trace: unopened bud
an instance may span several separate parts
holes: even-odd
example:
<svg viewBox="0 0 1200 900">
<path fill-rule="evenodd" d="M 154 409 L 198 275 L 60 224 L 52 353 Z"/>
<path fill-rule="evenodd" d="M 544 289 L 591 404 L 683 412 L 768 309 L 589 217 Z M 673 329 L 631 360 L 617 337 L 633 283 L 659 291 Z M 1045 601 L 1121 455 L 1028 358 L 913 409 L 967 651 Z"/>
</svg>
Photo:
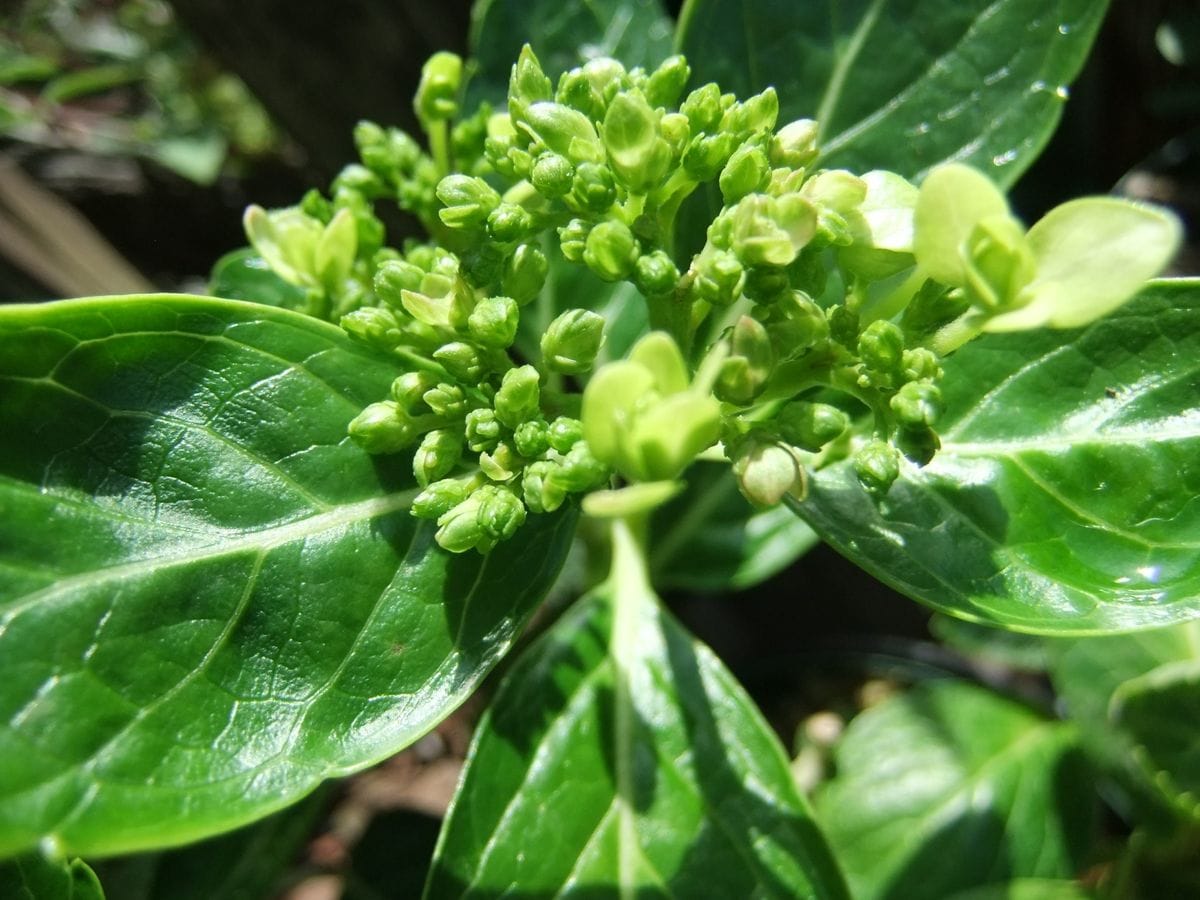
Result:
<svg viewBox="0 0 1200 900">
<path fill-rule="evenodd" d="M 435 194 L 445 207 L 439 211 L 439 217 L 444 224 L 451 228 L 469 228 L 481 226 L 487 219 L 489 215 L 500 203 L 500 195 L 489 185 L 483 179 L 459 174 L 445 176 L 438 184 Z"/>
<path fill-rule="evenodd" d="M 436 53 L 424 64 L 414 103 L 416 114 L 422 122 L 429 123 L 451 119 L 458 113 L 458 96 L 461 85 L 463 62 L 456 54 L 444 51 Z"/>
<path fill-rule="evenodd" d="M 789 493 L 802 494 L 805 482 L 804 471 L 791 451 L 777 444 L 752 441 L 733 463 L 733 471 L 738 480 L 739 490 L 755 506 L 773 506 Z"/>
<path fill-rule="evenodd" d="M 679 111 L 688 118 L 693 134 L 715 131 L 723 114 L 720 89 L 716 84 L 711 82 L 693 91 L 684 99 Z"/>
<path fill-rule="evenodd" d="M 890 401 L 890 405 L 900 423 L 909 428 L 923 428 L 935 424 L 942 410 L 942 394 L 936 385 L 920 382 L 910 382 L 903 385 Z"/>
<path fill-rule="evenodd" d="M 693 288 L 698 298 L 715 306 L 729 306 L 739 296 L 744 272 L 742 265 L 733 254 L 725 251 L 717 251 L 703 257 L 697 270 Z"/>
<path fill-rule="evenodd" d="M 480 452 L 479 463 L 480 469 L 489 480 L 496 482 L 509 482 L 521 468 L 521 461 L 511 445 L 501 440 L 493 451 Z"/>
<path fill-rule="evenodd" d="M 483 485 L 476 493 L 479 505 L 476 520 L 487 535 L 495 540 L 504 540 L 511 537 L 526 520 L 526 510 L 520 499 L 509 489 L 495 485 Z"/>
<path fill-rule="evenodd" d="M 498 296 L 480 299 L 468 318 L 468 330 L 472 339 L 485 346 L 502 349 L 511 345 L 515 337 L 519 321 L 519 310 L 516 301 L 508 297 Z"/>
<path fill-rule="evenodd" d="M 565 196 L 571 189 L 575 170 L 568 158 L 555 153 L 543 153 L 537 159 L 533 167 L 530 180 L 537 191 L 548 199 L 555 199 Z"/>
<path fill-rule="evenodd" d="M 557 451 L 564 454 L 568 453 L 575 444 L 583 438 L 583 429 L 582 422 L 578 419 L 560 416 L 551 423 L 549 429 L 549 438 L 551 446 Z"/>
<path fill-rule="evenodd" d="M 531 364 L 508 370 L 503 377 L 501 386 L 497 392 L 494 403 L 495 413 L 500 422 L 510 428 L 515 428 L 523 422 L 536 417 L 539 412 L 540 392 L 538 371 Z"/>
<path fill-rule="evenodd" d="M 612 173 L 606 165 L 586 161 L 577 167 L 572 184 L 570 199 L 576 208 L 600 213 L 609 210 L 616 198 L 616 190 Z"/>
<path fill-rule="evenodd" d="M 434 351 L 433 355 L 434 359 L 441 363 L 454 378 L 462 382 L 471 383 L 477 383 L 484 371 L 484 361 L 474 347 L 463 342 L 451 342 Z"/>
<path fill-rule="evenodd" d="M 502 276 L 501 288 L 521 306 L 537 298 L 545 282 L 549 266 L 545 254 L 535 244 L 520 244 L 506 260 Z"/>
<path fill-rule="evenodd" d="M 859 355 L 868 368 L 884 373 L 898 373 L 902 362 L 904 347 L 904 333 L 896 324 L 885 320 L 877 320 L 869 325 L 858 338 L 857 348 Z"/>
<path fill-rule="evenodd" d="M 419 405 L 424 402 L 424 395 L 435 387 L 436 382 L 433 376 L 423 371 L 411 371 L 398 376 L 393 382 L 390 388 L 391 399 L 398 403 L 402 409 L 411 414 L 416 411 Z"/>
<path fill-rule="evenodd" d="M 408 415 L 393 401 L 380 401 L 369 405 L 349 423 L 348 431 L 352 439 L 366 452 L 375 454 L 396 452 L 410 446 L 418 437 L 417 429 Z"/>
<path fill-rule="evenodd" d="M 533 218 L 523 207 L 510 203 L 501 203 L 487 217 L 486 226 L 489 237 L 495 242 L 501 244 L 511 244 L 528 237 L 534 226 Z"/>
<path fill-rule="evenodd" d="M 606 281 L 618 281 L 626 278 L 632 273 L 640 251 L 638 243 L 629 228 L 620 221 L 608 220 L 600 223 L 593 228 L 588 236 L 583 256 L 584 261 L 593 272 Z"/>
<path fill-rule="evenodd" d="M 476 409 L 467 413 L 465 421 L 467 446 L 474 452 L 482 452 L 494 449 L 499 441 L 501 433 L 501 427 L 494 411 L 490 409 Z"/>
<path fill-rule="evenodd" d="M 344 330 L 355 337 L 372 346 L 382 349 L 391 349 L 397 346 L 403 339 L 400 323 L 392 312 L 381 307 L 363 307 L 342 317 L 339 323 Z"/>
<path fill-rule="evenodd" d="M 564 256 L 568 261 L 576 263 L 582 262 L 587 240 L 591 227 L 584 219 L 573 219 L 565 226 L 558 229 L 561 250 Z"/>
<path fill-rule="evenodd" d="M 527 43 L 522 49 L 517 60 L 512 69 L 509 86 L 509 110 L 512 121 L 521 121 L 529 105 L 536 102 L 550 100 L 553 95 L 553 88 L 549 78 L 545 75 L 535 54 Z"/>
<path fill-rule="evenodd" d="M 550 447 L 549 425 L 543 419 L 538 419 L 523 422 L 514 429 L 514 446 L 520 455 L 529 459 L 535 459 L 545 453 Z"/>
<path fill-rule="evenodd" d="M 856 452 L 853 458 L 855 472 L 860 482 L 868 492 L 878 495 L 885 494 L 899 475 L 899 455 L 896 449 L 886 442 L 876 440 L 869 443 Z"/>
<path fill-rule="evenodd" d="M 809 119 L 800 119 L 783 126 L 772 138 L 770 150 L 770 160 L 773 166 L 797 169 L 806 166 L 814 160 L 818 153 L 816 142 L 819 129 L 816 121 Z"/>
<path fill-rule="evenodd" d="M 467 410 L 467 400 L 463 389 L 458 385 L 442 382 L 431 387 L 423 393 L 422 400 L 435 414 L 447 418 L 457 418 L 464 415 Z"/>
<path fill-rule="evenodd" d="M 780 436 L 791 445 L 812 452 L 817 452 L 825 445 L 841 436 L 849 426 L 849 418 L 844 412 L 828 404 L 803 401 L 793 401 L 780 410 L 775 421 Z"/>
<path fill-rule="evenodd" d="M 443 479 L 429 485 L 417 495 L 412 504 L 411 512 L 415 517 L 423 519 L 437 519 L 466 499 L 470 492 L 469 488 L 463 483 L 454 479 Z"/>
<path fill-rule="evenodd" d="M 722 169 L 719 179 L 719 186 L 726 204 L 732 205 L 748 194 L 760 191 L 765 186 L 769 176 L 769 163 L 765 152 L 759 147 L 753 144 L 746 144 L 736 150 Z"/>
<path fill-rule="evenodd" d="M 650 76 L 646 86 L 646 98 L 652 106 L 670 108 L 676 105 L 692 71 L 683 56 L 679 54 L 666 58 Z"/>
<path fill-rule="evenodd" d="M 416 266 L 404 260 L 392 259 L 384 262 L 377 269 L 374 280 L 374 288 L 378 297 L 389 306 L 395 309 L 402 308 L 402 292 L 406 290 L 411 291 L 419 291 L 426 273 Z"/>
<path fill-rule="evenodd" d="M 542 336 L 540 345 L 545 365 L 552 371 L 568 374 L 581 374 L 590 370 L 603 343 L 605 320 L 603 316 L 590 310 L 570 309 L 555 318 Z"/>
<path fill-rule="evenodd" d="M 435 429 L 425 435 L 413 457 L 413 472 L 418 484 L 424 488 L 447 475 L 457 464 L 462 454 L 462 433 L 451 429 Z"/>
<path fill-rule="evenodd" d="M 522 476 L 522 496 L 529 510 L 535 513 L 551 512 L 559 508 L 566 499 L 567 490 L 553 477 L 560 467 L 557 462 L 545 461 L 536 461 L 525 467 Z"/>
<path fill-rule="evenodd" d="M 608 107 L 603 124 L 603 139 L 614 173 L 631 192 L 636 194 L 645 193 L 660 181 L 670 164 L 671 152 L 669 145 L 658 136 L 657 115 L 639 91 L 628 91 L 616 95 Z"/>
<path fill-rule="evenodd" d="M 669 254 L 659 249 L 651 253 L 640 256 L 636 262 L 633 280 L 638 289 L 647 297 L 661 296 L 669 293 L 675 289 L 681 276 Z"/>
</svg>

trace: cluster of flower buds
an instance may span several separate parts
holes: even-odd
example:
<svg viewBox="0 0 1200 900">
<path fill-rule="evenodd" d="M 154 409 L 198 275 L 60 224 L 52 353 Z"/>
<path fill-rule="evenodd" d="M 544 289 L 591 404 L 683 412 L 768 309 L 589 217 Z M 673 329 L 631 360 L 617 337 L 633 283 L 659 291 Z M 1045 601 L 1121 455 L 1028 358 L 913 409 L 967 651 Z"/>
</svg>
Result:
<svg viewBox="0 0 1200 900">
<path fill-rule="evenodd" d="M 438 522 L 437 541 L 451 551 L 488 550 L 515 531 L 529 514 L 552 511 L 577 494 L 596 515 L 628 515 L 666 500 L 695 456 L 720 445 L 749 501 L 766 506 L 805 492 L 808 470 L 847 458 L 866 490 L 882 496 L 907 465 L 925 465 L 937 451 L 943 357 L 982 331 L 1083 324 L 1115 307 L 1162 267 L 1179 239 L 1175 221 L 1155 210 L 1111 199 L 1074 200 L 1026 231 L 987 178 L 957 164 L 934 169 L 919 188 L 894 172 L 821 169 L 817 124 L 807 118 L 779 125 L 779 101 L 772 88 L 741 101 L 710 83 L 685 93 L 691 70 L 677 55 L 650 72 L 604 58 L 565 72 L 554 83 L 527 46 L 512 69 L 506 109 L 460 114 L 465 66 L 454 54 L 438 53 L 426 64 L 414 104 L 429 150 L 402 132 L 363 122 L 354 133 L 362 160 L 339 173 L 327 198 L 313 191 L 297 207 L 271 212 L 251 207 L 245 222 L 253 246 L 280 277 L 306 290 L 308 312 L 340 322 L 355 337 L 402 358 L 410 371 L 350 424 L 351 436 L 370 452 L 413 451 L 413 473 L 423 489 L 412 512 Z M 542 330 L 539 351 L 516 347 L 523 310 L 541 296 L 552 269 L 574 263 L 607 282 L 630 281 L 646 299 L 652 330 L 623 358 L 593 371 L 607 323 L 594 309 L 567 309 Z M 719 192 L 723 202 L 694 253 L 680 253 L 674 222 L 685 199 L 703 184 Z M 374 204 L 389 201 L 416 215 L 435 242 L 388 248 Z"/>
</svg>

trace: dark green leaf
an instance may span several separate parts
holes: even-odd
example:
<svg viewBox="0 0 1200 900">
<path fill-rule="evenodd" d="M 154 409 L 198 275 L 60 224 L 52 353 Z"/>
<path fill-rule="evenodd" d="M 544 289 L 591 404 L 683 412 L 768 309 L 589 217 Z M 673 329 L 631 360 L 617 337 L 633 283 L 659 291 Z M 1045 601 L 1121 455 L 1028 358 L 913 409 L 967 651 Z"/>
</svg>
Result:
<svg viewBox="0 0 1200 900">
<path fill-rule="evenodd" d="M 780 96 L 780 122 L 806 117 L 820 120 L 823 154 L 817 165 L 863 171 L 884 167 L 914 179 L 936 164 L 953 159 L 987 170 L 995 180 L 1008 185 L 1035 159 L 1057 124 L 1069 85 L 1082 65 L 1107 7 L 1106 0 L 861 0 L 835 3 L 807 3 L 790 0 L 688 0 L 681 16 L 678 44 L 693 66 L 693 85 L 716 80 L 724 90 L 746 95 L 774 84 Z"/>
<path fill-rule="evenodd" d="M 572 516 L 536 516 L 493 556 L 445 554 L 434 543 L 432 526 L 407 514 L 415 489 L 407 456 L 371 457 L 346 438 L 347 423 L 365 404 L 385 395 L 398 366 L 353 344 L 340 329 L 285 310 L 206 298 L 140 296 L 0 309 L 0 506 L 0 853 L 13 853 L 49 836 L 72 852 L 106 854 L 185 842 L 246 823 L 300 798 L 326 777 L 354 771 L 394 752 L 426 731 L 459 703 L 503 654 L 561 564 L 572 530 Z"/>
<path fill-rule="evenodd" d="M 1055 686 L 1065 700 L 1068 713 L 1079 726 L 1087 750 L 1102 766 L 1118 777 L 1137 803 L 1167 804 L 1185 816 L 1200 818 L 1196 803 L 1198 774 L 1195 706 L 1200 692 L 1195 676 L 1200 659 L 1200 623 L 1194 621 L 1171 627 L 1144 631 L 1133 634 L 1079 640 L 1046 642 Z"/>
<path fill-rule="evenodd" d="M 881 501 L 872 500 L 860 487 L 848 464 L 835 465 L 817 474 L 799 510 L 816 531 L 840 551 L 898 590 L 950 614 L 1029 632 L 1087 634 L 1178 622 L 1200 615 L 1200 409 L 1200 281 L 1154 282 L 1125 307 L 1084 329 L 989 336 L 973 342 L 945 363 L 946 412 L 938 425 L 944 446 L 924 469 L 905 464 L 901 478 Z"/>
<path fill-rule="evenodd" d="M 835 753 L 837 776 L 818 794 L 816 808 L 857 900 L 942 900 L 958 891 L 1023 877 L 1062 878 L 1073 876 L 1091 835 L 1093 806 L 1087 770 L 1078 757 L 1075 730 L 1061 723 L 1044 720 L 1023 706 L 963 681 L 930 681 L 865 712 L 852 721 Z"/>
<path fill-rule="evenodd" d="M 672 25 L 658 0 L 593 0 L 587 3 L 564 3 L 559 0 L 479 0 L 474 7 L 470 44 L 476 68 L 469 89 L 473 104 L 485 99 L 503 108 L 512 67 L 523 45 L 530 42 L 545 71 L 553 80 L 562 72 L 598 56 L 613 56 L 629 66 L 654 67 L 671 53 Z"/>
<path fill-rule="evenodd" d="M 209 290 L 215 296 L 228 299 L 241 300 L 292 309 L 302 308 L 306 298 L 304 289 L 286 282 L 273 272 L 268 265 L 252 248 L 247 247 L 228 252 L 217 261 L 210 276 Z"/>
<path fill-rule="evenodd" d="M 39 853 L 34 852 L 0 863 L 0 896 L 8 900 L 104 900 L 105 895 L 99 881 L 91 870 L 82 860 L 64 861 L 51 861 Z"/>
<path fill-rule="evenodd" d="M 643 603 L 632 641 L 637 661 L 627 681 L 619 677 L 610 640 L 614 620 L 608 595 L 598 594 L 575 605 L 549 633 L 518 660 L 480 728 L 465 777 L 444 828 L 426 896 L 430 898 L 558 895 L 585 898 L 648 896 L 703 897 L 843 897 L 845 889 L 804 802 L 797 793 L 781 749 L 750 700 L 716 658 L 652 602 Z"/>
<path fill-rule="evenodd" d="M 718 591 L 750 587 L 780 572 L 819 542 L 814 532 L 783 505 L 756 511 L 741 495 L 727 464 L 703 462 L 690 467 L 685 476 L 687 490 L 655 513 L 649 554 L 655 582 L 660 587 Z"/>
</svg>

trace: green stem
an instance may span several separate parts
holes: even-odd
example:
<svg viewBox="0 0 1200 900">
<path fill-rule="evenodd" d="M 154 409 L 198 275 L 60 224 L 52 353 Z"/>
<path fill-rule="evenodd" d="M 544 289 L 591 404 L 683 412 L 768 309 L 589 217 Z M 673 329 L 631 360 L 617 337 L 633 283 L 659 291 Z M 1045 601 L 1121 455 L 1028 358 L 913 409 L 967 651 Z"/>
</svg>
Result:
<svg viewBox="0 0 1200 900">
<path fill-rule="evenodd" d="M 439 180 L 451 174 L 451 165 L 449 149 L 449 125 L 444 119 L 435 122 L 427 123 L 426 128 L 431 153 L 437 172 Z"/>
<path fill-rule="evenodd" d="M 952 353 L 960 347 L 980 334 L 987 319 L 974 311 L 968 312 L 950 322 L 937 331 L 929 341 L 929 347 L 941 357 L 945 357 Z"/>
</svg>

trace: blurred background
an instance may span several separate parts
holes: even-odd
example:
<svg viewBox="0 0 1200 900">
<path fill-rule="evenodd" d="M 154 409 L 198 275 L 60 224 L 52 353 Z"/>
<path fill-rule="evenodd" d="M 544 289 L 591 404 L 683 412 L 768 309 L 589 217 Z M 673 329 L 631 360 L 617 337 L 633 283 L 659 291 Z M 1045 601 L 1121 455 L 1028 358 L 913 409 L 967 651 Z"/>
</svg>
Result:
<svg viewBox="0 0 1200 900">
<path fill-rule="evenodd" d="M 0 3 L 0 302 L 154 290 L 204 292 L 211 267 L 222 254 L 245 244 L 240 220 L 245 205 L 290 206 L 311 186 L 324 187 L 355 154 L 351 128 L 363 118 L 417 132 L 410 102 L 423 60 L 437 48 L 467 53 L 470 0 L 240 0 L 5 0 Z M 859 705 L 924 668 L 966 669 L 981 680 L 1018 678 L 1010 664 L 991 671 L 930 641 L 958 625 L 930 619 L 928 613 L 820 546 L 779 576 L 735 596 L 675 592 L 669 603 L 741 678 L 790 746 L 828 740 L 840 720 L 813 716 L 813 710 L 836 710 L 852 694 Z M 1172 206 L 1188 225 L 1189 239 L 1175 266 L 1176 274 L 1200 273 L 1200 6 L 1194 0 L 1114 0 L 1094 53 L 1074 87 L 1055 140 L 1012 193 L 1018 213 L 1029 222 L 1068 197 L 1114 191 Z M 298 848 L 291 898 L 405 896 L 405 884 L 419 886 L 481 702 L 477 699 L 409 752 L 314 799 L 306 828 L 287 832 Z M 111 864 L 102 874 L 112 896 L 142 896 L 132 886 L 154 873 L 136 861 Z M 372 872 L 372 846 L 395 847 L 398 840 L 410 849 L 412 872 L 397 870 L 394 853 L 384 853 L 388 869 Z M 398 215 L 389 224 L 395 241 L 411 225 Z M 1014 688 L 1035 695 L 1045 688 L 1032 677 Z"/>
</svg>

